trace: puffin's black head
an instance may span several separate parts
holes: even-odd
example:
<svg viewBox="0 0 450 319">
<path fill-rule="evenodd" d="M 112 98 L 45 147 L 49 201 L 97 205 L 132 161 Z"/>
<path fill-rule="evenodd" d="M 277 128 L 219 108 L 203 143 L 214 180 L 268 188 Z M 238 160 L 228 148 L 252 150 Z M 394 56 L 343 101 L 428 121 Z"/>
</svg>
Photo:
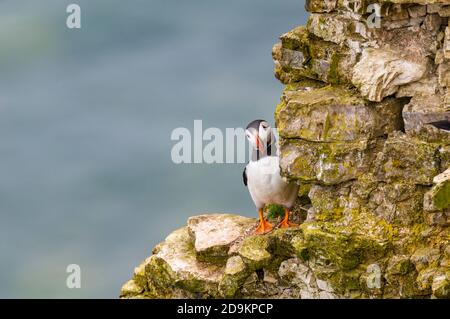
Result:
<svg viewBox="0 0 450 319">
<path fill-rule="evenodd" d="M 271 141 L 271 137 L 272 133 L 271 128 L 268 122 L 264 120 L 259 119 L 251 122 L 247 125 L 246 130 L 246 136 L 249 141 L 251 146 L 255 149 L 259 151 L 264 153 L 266 150 L 266 145 L 270 145 Z"/>
</svg>

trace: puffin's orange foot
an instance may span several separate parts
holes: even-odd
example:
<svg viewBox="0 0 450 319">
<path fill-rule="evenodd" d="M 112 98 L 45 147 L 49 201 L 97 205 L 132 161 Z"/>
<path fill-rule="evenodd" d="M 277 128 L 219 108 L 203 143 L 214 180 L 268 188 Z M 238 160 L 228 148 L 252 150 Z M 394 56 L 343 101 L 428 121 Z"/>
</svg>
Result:
<svg viewBox="0 0 450 319">
<path fill-rule="evenodd" d="M 264 234 L 272 230 L 273 228 L 273 227 L 270 223 L 263 219 L 264 220 L 261 220 L 259 225 L 255 231 L 255 234 Z"/>
<path fill-rule="evenodd" d="M 280 228 L 286 228 L 300 226 L 297 224 L 289 222 L 289 211 L 286 207 L 285 209 L 285 216 L 281 223 L 280 224 Z"/>
<path fill-rule="evenodd" d="M 299 224 L 294 223 L 287 221 L 289 220 L 283 219 L 283 221 L 281 222 L 279 227 L 282 228 L 286 228 L 299 226 Z"/>
</svg>

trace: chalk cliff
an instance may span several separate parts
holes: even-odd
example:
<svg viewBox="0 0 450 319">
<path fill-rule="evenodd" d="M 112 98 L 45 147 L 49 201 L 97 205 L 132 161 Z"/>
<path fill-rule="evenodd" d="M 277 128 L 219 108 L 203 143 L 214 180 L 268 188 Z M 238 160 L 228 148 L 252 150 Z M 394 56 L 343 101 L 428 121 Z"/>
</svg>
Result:
<svg viewBox="0 0 450 319">
<path fill-rule="evenodd" d="M 190 217 L 186 226 L 175 231 L 153 250 L 153 254 L 137 267 L 131 280 L 122 287 L 121 298 L 223 298 L 450 298 L 450 134 L 425 123 L 450 117 L 450 0 L 402 0 L 378 1 L 380 8 L 370 6 L 371 0 L 307 0 L 305 5 L 310 14 L 307 26 L 300 26 L 282 35 L 273 49 L 276 77 L 286 86 L 275 112 L 275 120 L 280 134 L 281 168 L 285 177 L 301 184 L 302 205 L 309 211 L 296 217 L 302 220 L 301 227 L 275 231 L 263 236 L 251 235 L 257 220 L 235 215 L 213 214 Z"/>
</svg>

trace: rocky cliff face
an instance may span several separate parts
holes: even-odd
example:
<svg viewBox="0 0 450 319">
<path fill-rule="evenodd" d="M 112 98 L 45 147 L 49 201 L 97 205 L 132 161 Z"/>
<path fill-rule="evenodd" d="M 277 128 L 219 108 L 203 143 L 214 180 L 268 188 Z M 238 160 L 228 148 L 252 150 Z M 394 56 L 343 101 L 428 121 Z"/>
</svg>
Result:
<svg viewBox="0 0 450 319">
<path fill-rule="evenodd" d="M 300 227 L 275 231 L 263 236 L 251 235 L 257 220 L 231 215 L 216 214 L 191 217 L 187 226 L 171 233 L 135 271 L 133 278 L 122 287 L 121 296 L 127 298 L 221 297 L 330 298 L 450 298 L 450 134 L 425 123 L 450 117 L 450 51 L 450 0 L 402 0 L 378 1 L 380 8 L 369 7 L 370 0 L 306 0 L 306 9 L 311 13 L 308 23 L 282 35 L 273 49 L 276 77 L 286 86 L 274 115 L 280 133 L 281 167 L 285 177 L 300 183 L 310 202 L 306 218 Z M 379 23 L 373 13 L 379 9 L 381 16 Z"/>
</svg>

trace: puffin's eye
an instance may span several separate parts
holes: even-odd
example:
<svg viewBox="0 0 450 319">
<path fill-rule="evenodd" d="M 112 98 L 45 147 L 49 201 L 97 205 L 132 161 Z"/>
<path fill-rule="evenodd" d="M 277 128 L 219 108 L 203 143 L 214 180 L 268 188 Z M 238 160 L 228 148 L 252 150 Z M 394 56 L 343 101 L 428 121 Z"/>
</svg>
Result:
<svg viewBox="0 0 450 319">
<path fill-rule="evenodd" d="M 261 124 L 262 128 L 267 129 L 268 127 L 269 126 L 265 123 L 263 123 Z"/>
</svg>

